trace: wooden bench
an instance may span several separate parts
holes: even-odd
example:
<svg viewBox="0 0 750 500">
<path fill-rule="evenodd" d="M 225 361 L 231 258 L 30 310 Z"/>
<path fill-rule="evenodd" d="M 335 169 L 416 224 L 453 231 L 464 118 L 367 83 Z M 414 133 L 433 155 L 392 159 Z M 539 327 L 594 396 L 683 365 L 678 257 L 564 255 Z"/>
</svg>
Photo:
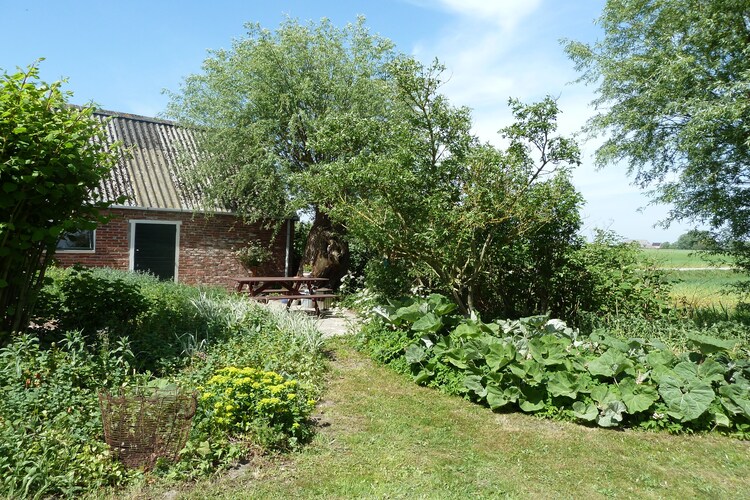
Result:
<svg viewBox="0 0 750 500">
<path fill-rule="evenodd" d="M 318 300 L 333 299 L 337 297 L 335 294 L 323 293 L 316 293 L 312 294 L 285 295 L 281 294 L 277 295 L 266 295 L 250 296 L 249 298 L 259 302 L 264 302 L 270 300 L 287 300 L 287 309 L 291 306 L 292 301 L 297 300 L 311 300 L 313 304 L 316 315 L 320 316 L 320 310 L 318 304 Z"/>
</svg>

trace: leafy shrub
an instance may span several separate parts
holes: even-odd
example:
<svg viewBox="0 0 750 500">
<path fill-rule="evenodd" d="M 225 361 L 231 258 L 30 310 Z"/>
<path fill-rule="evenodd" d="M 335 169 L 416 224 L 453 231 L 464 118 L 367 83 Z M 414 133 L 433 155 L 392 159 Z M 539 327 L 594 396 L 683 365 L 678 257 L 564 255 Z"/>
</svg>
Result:
<svg viewBox="0 0 750 500">
<path fill-rule="evenodd" d="M 194 287 L 159 280 L 154 276 L 102 268 L 85 268 L 75 267 L 66 269 L 50 269 L 48 282 L 42 290 L 36 312 L 36 322 L 40 324 L 55 324 L 59 332 L 80 328 L 92 344 L 99 338 L 95 332 L 105 330 L 111 335 L 127 335 L 131 343 L 131 348 L 136 355 L 136 367 L 141 371 L 151 371 L 161 375 L 165 364 L 173 363 L 180 359 L 191 344 L 206 341 L 210 336 L 231 335 L 228 331 L 218 331 L 221 327 L 212 323 L 210 318 L 202 317 L 195 303 L 201 294 L 226 296 L 228 292 L 220 290 L 202 291 Z M 47 332 L 47 337 L 54 339 L 54 332 Z"/>
<path fill-rule="evenodd" d="M 305 392 L 296 380 L 286 379 L 277 373 L 248 367 L 240 368 L 230 366 L 219 370 L 205 385 L 200 400 L 200 408 L 208 420 L 212 431 L 233 436 L 244 436 L 249 435 L 259 444 L 265 447 L 292 447 L 309 437 L 310 429 L 307 421 L 316 401 L 307 398 Z"/>
<path fill-rule="evenodd" d="M 636 245 L 623 243 L 612 233 L 599 231 L 593 243 L 586 243 L 576 235 L 578 217 L 571 211 L 561 212 L 564 217 L 540 231 L 500 248 L 493 248 L 493 255 L 488 271 L 479 287 L 481 291 L 477 307 L 488 318 L 516 318 L 544 313 L 578 324 L 586 318 L 625 315 L 652 318 L 659 317 L 668 303 L 669 284 L 664 273 L 650 266 Z"/>
<path fill-rule="evenodd" d="M 126 281 L 121 275 L 106 271 L 96 271 L 77 266 L 57 274 L 55 284 L 42 291 L 37 312 L 52 316 L 59 321 L 59 328 L 64 331 L 73 330 L 80 330 L 90 338 L 95 338 L 98 331 L 107 329 L 116 334 L 121 335 L 133 330 L 139 315 L 146 311 L 148 304 L 136 284 Z"/>
<path fill-rule="evenodd" d="M 437 387 L 450 393 L 460 393 L 495 410 L 516 408 L 526 412 L 557 416 L 567 416 L 604 427 L 636 425 L 648 428 L 664 428 L 671 431 L 719 429 L 746 438 L 750 437 L 750 362 L 736 340 L 726 340 L 695 333 L 688 335 L 689 351 L 675 353 L 660 341 L 634 338 L 623 340 L 601 331 L 584 337 L 561 321 L 539 316 L 512 321 L 483 322 L 476 318 L 458 320 L 437 296 L 427 300 L 383 309 L 381 334 L 365 341 L 372 353 L 378 351 L 373 342 L 378 342 L 389 329 L 398 340 L 410 335 L 415 340 L 403 350 L 402 356 L 408 364 L 416 382 Z"/>
<path fill-rule="evenodd" d="M 569 310 L 565 311 L 566 317 L 575 319 L 580 312 L 594 313 L 598 316 L 634 316 L 648 318 L 659 318 L 668 305 L 669 283 L 665 273 L 657 269 L 652 261 L 646 260 L 637 244 L 619 242 L 615 234 L 599 231 L 594 242 L 586 245 L 572 255 L 570 263 L 565 269 L 560 281 L 576 291 L 569 295 Z"/>
</svg>

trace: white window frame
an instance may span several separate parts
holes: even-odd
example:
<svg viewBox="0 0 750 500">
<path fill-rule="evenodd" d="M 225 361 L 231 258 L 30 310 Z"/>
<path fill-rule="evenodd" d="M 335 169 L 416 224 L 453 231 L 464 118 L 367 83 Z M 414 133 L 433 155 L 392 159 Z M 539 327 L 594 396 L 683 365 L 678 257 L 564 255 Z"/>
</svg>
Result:
<svg viewBox="0 0 750 500">
<path fill-rule="evenodd" d="M 67 253 L 90 254 L 94 254 L 96 251 L 96 229 L 92 230 L 92 249 L 72 249 L 56 248 L 55 253 Z"/>
<path fill-rule="evenodd" d="M 174 225 L 176 226 L 175 244 L 175 258 L 174 281 L 178 283 L 178 281 L 180 238 L 180 230 L 182 221 L 166 220 L 158 220 L 150 219 L 146 220 L 138 219 L 129 219 L 129 233 L 128 237 L 129 243 L 129 271 L 134 271 L 134 261 L 135 253 L 134 244 L 136 224 L 151 224 Z"/>
</svg>

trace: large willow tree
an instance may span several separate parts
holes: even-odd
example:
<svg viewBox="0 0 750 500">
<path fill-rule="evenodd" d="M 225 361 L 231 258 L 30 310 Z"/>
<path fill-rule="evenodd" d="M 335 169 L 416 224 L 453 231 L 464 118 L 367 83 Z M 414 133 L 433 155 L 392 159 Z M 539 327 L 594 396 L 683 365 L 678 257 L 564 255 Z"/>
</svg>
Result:
<svg viewBox="0 0 750 500">
<path fill-rule="evenodd" d="M 308 176 L 307 183 L 320 199 L 328 200 L 333 216 L 369 249 L 391 260 L 417 265 L 439 289 L 450 293 L 462 312 L 469 315 L 489 292 L 482 285 L 498 263 L 497 254 L 510 252 L 514 244 L 536 233 L 547 232 L 556 219 L 577 213 L 580 200 L 569 184 L 568 173 L 579 161 L 579 149 L 573 140 L 557 135 L 558 106 L 550 97 L 532 105 L 510 100 L 515 123 L 499 131 L 509 144 L 503 150 L 480 142 L 471 132 L 471 113 L 466 107 L 454 107 L 440 91 L 443 82 L 443 67 L 437 62 L 426 66 L 403 56 L 389 65 L 389 114 L 380 143 L 382 151 L 370 151 L 351 161 L 330 164 L 332 174 L 325 178 Z M 549 246 L 560 252 L 563 247 L 550 240 Z M 507 295 L 504 290 L 491 290 L 500 295 Z"/>
<path fill-rule="evenodd" d="M 582 73 L 581 79 L 597 86 L 597 97 L 594 103 L 598 112 L 589 122 L 590 131 L 604 134 L 605 140 L 596 153 L 599 164 L 624 164 L 639 186 L 651 189 L 656 201 L 672 205 L 670 220 L 689 220 L 710 225 L 717 233 L 722 233 L 739 252 L 743 264 L 750 270 L 750 106 L 750 0 L 608 0 L 597 23 L 603 29 L 604 37 L 595 43 L 566 42 L 566 50 Z"/>
<path fill-rule="evenodd" d="M 185 125 L 202 130 L 198 137 L 201 154 L 189 177 L 210 202 L 230 208 L 251 221 L 278 219 L 292 215 L 302 208 L 315 215 L 303 260 L 314 263 L 314 275 L 330 277 L 334 284 L 345 270 L 348 259 L 348 247 L 342 235 L 344 229 L 331 221 L 328 207 L 312 195 L 304 179 L 310 176 L 327 176 L 329 164 L 351 161 L 378 148 L 388 105 L 382 88 L 387 78 L 384 67 L 394 56 L 392 42 L 368 32 L 363 19 L 342 28 L 335 27 L 327 20 L 303 25 L 288 18 L 275 32 L 248 23 L 246 36 L 235 41 L 231 49 L 211 51 L 204 63 L 202 72 L 186 78 L 179 92 L 172 94 L 167 114 Z"/>
</svg>

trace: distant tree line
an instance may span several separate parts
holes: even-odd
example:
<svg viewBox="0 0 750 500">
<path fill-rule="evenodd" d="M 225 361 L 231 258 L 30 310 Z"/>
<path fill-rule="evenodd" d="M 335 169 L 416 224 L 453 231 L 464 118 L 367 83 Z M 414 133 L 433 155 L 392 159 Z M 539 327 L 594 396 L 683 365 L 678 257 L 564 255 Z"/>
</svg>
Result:
<svg viewBox="0 0 750 500">
<path fill-rule="evenodd" d="M 667 249 L 679 249 L 701 251 L 715 250 L 717 246 L 717 243 L 709 231 L 695 230 L 691 230 L 681 235 L 674 243 L 665 242 L 661 244 L 660 248 Z"/>
</svg>

